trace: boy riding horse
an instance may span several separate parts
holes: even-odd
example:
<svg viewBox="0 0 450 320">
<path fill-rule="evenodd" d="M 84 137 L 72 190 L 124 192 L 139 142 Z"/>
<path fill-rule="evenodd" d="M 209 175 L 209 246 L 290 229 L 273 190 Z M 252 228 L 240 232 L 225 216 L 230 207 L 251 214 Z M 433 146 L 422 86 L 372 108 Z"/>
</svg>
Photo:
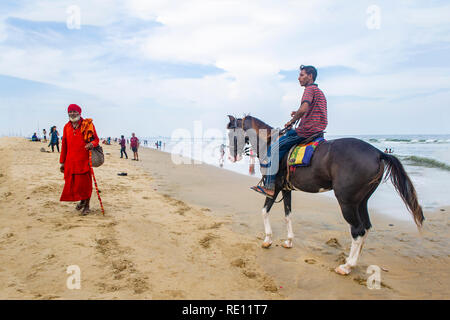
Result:
<svg viewBox="0 0 450 320">
<path fill-rule="evenodd" d="M 261 163 L 260 166 L 267 169 L 267 173 L 264 180 L 264 187 L 256 186 L 250 188 L 270 198 L 274 197 L 275 180 L 278 169 L 279 162 L 292 146 L 296 145 L 316 134 L 324 131 L 327 125 L 327 102 L 325 96 L 315 83 L 317 75 L 317 71 L 315 67 L 301 65 L 298 79 L 301 86 L 305 87 L 299 110 L 291 112 L 292 119 L 285 124 L 285 128 L 290 128 L 301 118 L 299 126 L 294 130 L 290 129 L 274 143 L 270 147 L 265 158 Z"/>
</svg>

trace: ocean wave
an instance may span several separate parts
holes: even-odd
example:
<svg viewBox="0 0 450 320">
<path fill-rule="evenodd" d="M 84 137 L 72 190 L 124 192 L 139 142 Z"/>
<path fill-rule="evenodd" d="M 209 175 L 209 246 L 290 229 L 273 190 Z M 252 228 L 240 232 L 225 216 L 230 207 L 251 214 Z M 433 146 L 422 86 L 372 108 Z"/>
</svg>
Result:
<svg viewBox="0 0 450 320">
<path fill-rule="evenodd" d="M 390 143 L 394 143 L 419 144 L 448 144 L 450 143 L 450 139 L 410 139 L 390 138 L 381 139 L 373 138 L 368 138 L 367 141 L 373 143 L 384 143 L 382 144 Z"/>
<path fill-rule="evenodd" d="M 402 160 L 406 161 L 408 165 L 419 166 L 433 168 L 441 169 L 443 170 L 450 171 L 450 165 L 447 164 L 443 162 L 438 161 L 434 159 L 424 157 L 412 156 L 404 156 L 403 155 Z"/>
</svg>

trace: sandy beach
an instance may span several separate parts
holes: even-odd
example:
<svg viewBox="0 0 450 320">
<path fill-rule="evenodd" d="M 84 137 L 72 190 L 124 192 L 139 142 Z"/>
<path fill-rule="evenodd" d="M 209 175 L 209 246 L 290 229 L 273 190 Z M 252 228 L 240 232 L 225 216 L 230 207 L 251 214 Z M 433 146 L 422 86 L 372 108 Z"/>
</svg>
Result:
<svg viewBox="0 0 450 320">
<path fill-rule="evenodd" d="M 333 271 L 348 253 L 351 241 L 350 233 L 335 200 L 322 195 L 294 192 L 292 203 L 292 218 L 295 237 L 293 249 L 284 249 L 280 245 L 286 235 L 282 204 L 276 204 L 270 213 L 275 242 L 270 249 L 262 249 L 263 229 L 261 210 L 264 198 L 249 189 L 258 179 L 204 164 L 173 165 L 170 154 L 152 149 L 140 148 L 140 162 L 121 159 L 119 145 L 104 146 L 105 164 L 95 171 L 105 210 L 103 217 L 94 189 L 92 196 L 90 216 L 80 216 L 73 203 L 58 201 L 65 181 L 59 170 L 59 153 L 40 152 L 41 147 L 49 150 L 46 143 L 30 142 L 22 138 L 0 138 L 0 299 L 448 299 L 450 295 L 450 243 L 448 214 L 450 207 L 442 207 L 433 212 L 425 211 L 426 222 L 420 234 L 412 221 L 399 221 L 377 212 L 371 212 L 372 227 L 358 265 L 349 276 L 340 276 Z M 367 269 L 371 264 L 381 267 L 381 289 L 370 290 L 366 285 Z M 67 266 L 78 265 L 81 271 L 81 289 L 67 289 Z M 117 176 L 121 172 L 126 172 L 128 176 Z"/>
</svg>

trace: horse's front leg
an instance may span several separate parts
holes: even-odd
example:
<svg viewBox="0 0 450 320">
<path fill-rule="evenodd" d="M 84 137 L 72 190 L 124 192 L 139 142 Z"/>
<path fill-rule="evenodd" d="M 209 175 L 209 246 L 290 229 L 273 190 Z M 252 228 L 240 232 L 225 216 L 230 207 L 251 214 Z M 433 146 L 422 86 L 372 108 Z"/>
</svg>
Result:
<svg viewBox="0 0 450 320">
<path fill-rule="evenodd" d="M 271 245 L 273 241 L 272 240 L 272 230 L 269 219 L 269 212 L 279 192 L 276 188 L 273 199 L 266 197 L 266 198 L 263 209 L 262 210 L 262 214 L 265 232 L 265 236 L 264 241 L 262 245 L 263 248 L 269 248 Z"/>
<path fill-rule="evenodd" d="M 291 191 L 283 190 L 282 193 L 283 197 L 285 214 L 285 218 L 287 230 L 287 240 L 281 245 L 285 248 L 292 248 L 294 235 L 290 216 L 291 212 Z"/>
</svg>

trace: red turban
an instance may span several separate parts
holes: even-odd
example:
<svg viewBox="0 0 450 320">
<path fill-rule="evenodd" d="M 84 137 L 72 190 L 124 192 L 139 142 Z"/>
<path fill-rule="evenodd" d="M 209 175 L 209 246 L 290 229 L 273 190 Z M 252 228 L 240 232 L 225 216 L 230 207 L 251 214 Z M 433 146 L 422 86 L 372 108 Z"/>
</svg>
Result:
<svg viewBox="0 0 450 320">
<path fill-rule="evenodd" d="M 68 112 L 75 111 L 76 111 L 81 114 L 81 109 L 78 105 L 74 104 L 70 104 L 68 108 Z"/>
</svg>

